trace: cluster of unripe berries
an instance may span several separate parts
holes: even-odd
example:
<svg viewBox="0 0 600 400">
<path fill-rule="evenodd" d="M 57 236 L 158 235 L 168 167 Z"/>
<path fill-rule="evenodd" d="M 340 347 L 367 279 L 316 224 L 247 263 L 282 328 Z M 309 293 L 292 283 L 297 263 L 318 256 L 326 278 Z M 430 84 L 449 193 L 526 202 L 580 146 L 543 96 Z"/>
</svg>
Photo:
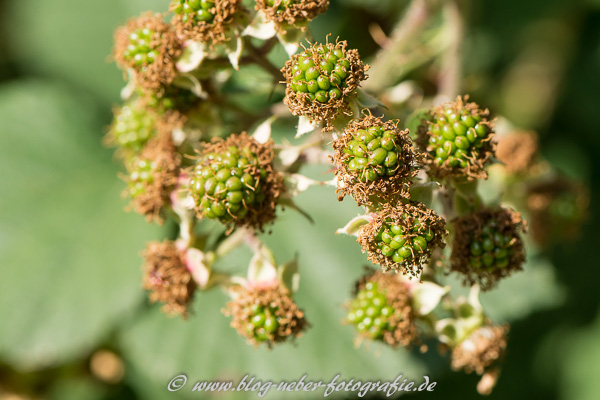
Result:
<svg viewBox="0 0 600 400">
<path fill-rule="evenodd" d="M 116 114 L 111 131 L 112 140 L 114 140 L 116 145 L 122 148 L 139 152 L 155 133 L 155 127 L 156 119 L 152 113 L 148 113 L 147 110 L 136 101 L 125 104 Z"/>
<path fill-rule="evenodd" d="M 515 239 L 513 235 L 501 234 L 496 228 L 496 224 L 494 220 L 490 220 L 482 227 L 482 234 L 477 238 L 473 233 L 473 239 L 470 245 L 470 252 L 469 265 L 473 268 L 477 269 L 482 268 L 490 270 L 506 268 L 510 262 L 511 245 Z"/>
<path fill-rule="evenodd" d="M 386 223 L 382 225 L 375 239 L 375 245 L 379 248 L 382 255 L 390 259 L 393 263 L 402 264 L 420 256 L 426 252 L 429 243 L 433 240 L 434 236 L 433 232 L 422 224 L 419 219 L 415 219 L 412 228 L 408 229 L 404 229 L 398 224 L 394 224 L 392 218 L 387 218 Z M 404 212 L 403 218 L 407 219 L 408 215 Z"/>
<path fill-rule="evenodd" d="M 467 168 L 468 163 L 468 159 L 473 157 L 478 158 L 480 149 L 484 146 L 484 141 L 491 131 L 484 117 L 476 110 L 470 109 L 465 107 L 457 111 L 451 103 L 433 115 L 433 119 L 429 127 L 430 134 L 428 144 L 428 150 L 437 165 L 440 166 L 446 162 L 451 167 Z"/>
<path fill-rule="evenodd" d="M 349 74 L 350 67 L 350 63 L 345 57 L 345 53 L 341 48 L 337 48 L 331 44 L 320 45 L 303 51 L 292 66 L 292 81 L 290 85 L 291 90 L 302 96 L 306 96 L 312 101 L 317 101 L 321 103 L 326 103 L 331 99 L 339 99 L 342 95 L 343 89 L 346 85 L 346 80 Z"/>
<path fill-rule="evenodd" d="M 148 28 L 139 28 L 129 34 L 129 43 L 123 54 L 123 57 L 137 67 L 141 67 L 153 63 L 157 57 L 156 50 L 152 45 L 152 42 L 156 33 L 152 30 Z"/>
<path fill-rule="evenodd" d="M 360 129 L 352 133 L 353 139 L 348 142 L 343 150 L 349 157 L 343 161 L 351 171 L 360 171 L 359 180 L 363 182 L 375 181 L 380 177 L 394 175 L 403 162 L 401 157 L 403 148 L 395 143 L 395 136 L 393 132 L 389 130 L 384 130 L 383 126 L 373 126 L 366 129 Z"/>
<path fill-rule="evenodd" d="M 244 218 L 250 208 L 260 209 L 260 205 L 265 199 L 265 195 L 262 190 L 262 182 L 267 178 L 267 172 L 259 163 L 257 155 L 247 148 L 239 148 L 235 146 L 228 146 L 226 151 L 222 153 L 207 153 L 200 156 L 194 171 L 194 175 L 190 181 L 190 190 L 196 202 L 198 212 L 205 217 L 219 220 L 226 223 L 238 218 Z"/>
<path fill-rule="evenodd" d="M 130 196 L 135 199 L 146 192 L 146 188 L 152 184 L 154 180 L 154 176 L 157 166 L 157 162 L 143 158 L 139 158 L 134 160 L 131 166 L 128 181 L 128 191 Z"/>
<path fill-rule="evenodd" d="M 367 336 L 373 340 L 382 339 L 385 331 L 394 331 L 389 321 L 395 311 L 391 304 L 389 304 L 385 293 L 379 289 L 377 282 L 367 282 L 363 288 L 359 290 L 355 299 L 351 302 L 349 311 L 346 317 L 348 321 L 356 326 L 359 332 Z"/>
<path fill-rule="evenodd" d="M 215 6 L 215 0 L 174 0 L 173 11 L 175 13 L 182 16 L 182 22 L 186 22 L 191 19 L 198 23 L 203 22 L 211 23 L 214 18 L 213 10 Z"/>
<path fill-rule="evenodd" d="M 308 326 L 304 313 L 291 298 L 289 290 L 276 282 L 275 286 L 247 287 L 240 290 L 235 298 L 229 302 L 223 311 L 225 315 L 233 317 L 231 325 L 253 345 L 266 344 L 269 348 L 274 344 L 299 337 Z"/>
<path fill-rule="evenodd" d="M 278 331 L 279 325 L 278 318 L 276 314 L 278 308 L 270 305 L 264 306 L 258 303 L 254 303 L 250 308 L 251 312 L 250 322 L 247 323 L 246 330 L 247 335 L 258 342 L 269 342 L 272 340 L 272 336 Z"/>
<path fill-rule="evenodd" d="M 451 266 L 452 270 L 461 274 L 465 282 L 472 285 L 477 282 L 482 290 L 488 290 L 496 286 L 499 280 L 508 276 L 513 272 L 520 270 L 525 259 L 524 245 L 519 233 L 525 231 L 524 223 L 519 212 L 506 208 L 499 208 L 490 210 L 484 209 L 453 220 L 454 232 L 454 240 L 451 257 Z"/>
</svg>

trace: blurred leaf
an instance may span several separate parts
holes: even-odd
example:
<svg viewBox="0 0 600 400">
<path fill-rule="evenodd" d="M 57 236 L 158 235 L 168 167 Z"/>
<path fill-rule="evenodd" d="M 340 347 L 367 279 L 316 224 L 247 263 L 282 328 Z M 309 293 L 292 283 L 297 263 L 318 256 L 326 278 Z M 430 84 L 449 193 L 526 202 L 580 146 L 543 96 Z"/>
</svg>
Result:
<svg viewBox="0 0 600 400">
<path fill-rule="evenodd" d="M 0 119 L 3 125 L 0 140 L 0 170 L 4 171 L 0 191 L 0 260 L 4 273 L 0 283 L 0 356 L 18 368 L 31 369 L 57 364 L 81 355 L 106 336 L 141 300 L 139 254 L 145 240 L 156 234 L 158 230 L 145 223 L 141 217 L 124 213 L 120 192 L 124 186 L 116 178 L 116 169 L 110 164 L 109 151 L 101 149 L 100 138 L 101 127 L 90 112 L 94 105 L 62 87 L 40 82 L 21 82 L 0 87 Z"/>
<path fill-rule="evenodd" d="M 341 323 L 345 315 L 343 304 L 350 294 L 353 282 L 363 274 L 362 266 L 367 263 L 355 239 L 333 235 L 336 229 L 358 212 L 352 202 L 338 203 L 332 188 L 315 187 L 298 197 L 299 205 L 310 210 L 316 221 L 315 225 L 310 225 L 301 216 L 289 211 L 280 213 L 272 234 L 264 237 L 280 264 L 299 252 L 299 271 L 302 277 L 296 299 L 312 326 L 296 343 L 279 345 L 270 351 L 264 348 L 253 349 L 229 325 L 229 320 L 219 312 L 228 299 L 220 292 L 200 293 L 194 306 L 195 314 L 187 321 L 167 318 L 155 308 L 139 318 L 131 327 L 123 332 L 122 343 L 125 358 L 147 377 L 165 386 L 170 379 L 183 372 L 188 375 L 188 386 L 197 380 L 220 379 L 232 379 L 235 383 L 247 373 L 264 380 L 298 379 L 306 373 L 309 380 L 329 380 L 339 372 L 345 378 L 382 380 L 395 378 L 399 374 L 416 377 L 425 370 L 405 349 L 393 350 L 379 345 L 367 344 L 357 349 L 353 344 L 355 329 Z M 243 276 L 249 259 L 248 252 L 238 250 L 216 264 L 215 269 L 237 267 L 238 274 Z"/>
<path fill-rule="evenodd" d="M 536 311 L 561 305 L 564 301 L 566 296 L 565 290 L 557 281 L 553 265 L 549 261 L 538 258 L 534 258 L 525 263 L 522 271 L 500 282 L 498 288 L 492 291 L 482 293 L 481 299 L 485 312 L 493 319 L 497 321 L 510 321 L 523 318 Z"/>
<path fill-rule="evenodd" d="M 485 292 L 481 292 L 481 301 L 484 311 L 492 320 L 500 322 L 505 321 L 509 322 L 526 317 L 531 313 L 561 305 L 567 296 L 564 289 L 557 279 L 553 265 L 547 260 L 530 255 L 530 259 L 523 265 L 523 271 L 517 272 L 509 277 L 502 280 L 495 289 Z M 469 288 L 463 286 L 457 274 L 451 274 L 442 284 L 452 286 L 451 292 L 455 296 L 467 296 Z"/>
<path fill-rule="evenodd" d="M 593 325 L 587 329 L 565 337 L 561 337 L 561 344 L 565 349 L 564 353 L 566 356 L 562 364 L 564 374 L 562 390 L 562 398 L 572 400 L 597 400 L 600 393 L 600 381 L 598 378 L 600 374 L 600 342 L 598 339 L 600 336 L 600 315 Z"/>
<path fill-rule="evenodd" d="M 50 400 L 78 400 L 82 399 L 89 400 L 99 400 L 105 398 L 105 393 L 106 391 L 104 387 L 98 383 L 86 378 L 64 378 L 55 383 L 51 389 L 49 397 Z"/>
<path fill-rule="evenodd" d="M 159 11 L 166 11 L 169 3 L 163 0 L 144 0 L 126 1 L 114 0 L 92 1 L 68 0 L 28 0 L 9 2 L 7 12 L 2 16 L 7 27 L 6 32 L 10 32 L 9 45 L 22 64 L 31 72 L 49 74 L 76 83 L 111 102 L 118 100 L 119 90 L 123 85 L 122 74 L 109 59 L 112 50 L 114 29 L 125 23 L 127 19 L 139 15 L 142 11 L 152 9 Z"/>
</svg>

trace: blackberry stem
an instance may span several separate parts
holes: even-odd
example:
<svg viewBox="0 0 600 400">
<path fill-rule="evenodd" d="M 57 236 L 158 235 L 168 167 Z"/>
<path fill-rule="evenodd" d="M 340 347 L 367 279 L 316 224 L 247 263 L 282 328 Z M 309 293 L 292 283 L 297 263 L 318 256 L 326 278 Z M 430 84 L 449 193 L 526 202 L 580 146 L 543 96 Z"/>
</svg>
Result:
<svg viewBox="0 0 600 400">
<path fill-rule="evenodd" d="M 265 56 L 270 48 L 267 46 L 265 50 L 264 47 L 258 48 L 254 46 L 249 38 L 244 38 L 244 47 L 248 53 L 248 55 L 257 65 L 261 67 L 273 77 L 275 82 L 279 82 L 283 79 L 283 75 L 280 70 L 280 69 L 273 65 Z"/>
</svg>

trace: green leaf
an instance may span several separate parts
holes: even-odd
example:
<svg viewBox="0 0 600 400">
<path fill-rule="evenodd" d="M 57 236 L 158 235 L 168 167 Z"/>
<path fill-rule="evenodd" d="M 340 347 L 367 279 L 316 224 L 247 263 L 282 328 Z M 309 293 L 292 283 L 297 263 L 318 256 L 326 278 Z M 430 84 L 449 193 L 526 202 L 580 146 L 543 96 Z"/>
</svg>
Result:
<svg viewBox="0 0 600 400">
<path fill-rule="evenodd" d="M 0 280 L 0 357 L 19 368 L 34 369 L 57 364 L 80 356 L 108 335 L 121 320 L 129 314 L 142 298 L 139 250 L 143 248 L 144 241 L 159 232 L 137 215 L 123 213 L 124 202 L 119 198 L 123 185 L 117 178 L 117 172 L 110 160 L 110 151 L 102 148 L 100 142 L 102 128 L 91 111 L 95 105 L 60 86 L 39 82 L 22 82 L 0 87 L 0 119 L 3 125 L 0 140 L 0 170 L 5 171 L 0 188 L 0 263 L 3 267 L 3 276 Z"/>
<path fill-rule="evenodd" d="M 52 75 L 77 84 L 101 96 L 104 100 L 113 101 L 117 100 L 120 88 L 123 84 L 122 73 L 109 59 L 113 46 L 113 31 L 119 26 L 125 24 L 128 18 L 135 17 L 145 10 L 153 9 L 161 12 L 166 11 L 168 4 L 163 0 L 143 0 L 128 1 L 114 0 L 92 1 L 68 0 L 29 0 L 8 2 L 4 22 L 7 26 L 6 32 L 10 32 L 11 48 L 20 61 L 29 71 Z"/>
<path fill-rule="evenodd" d="M 278 345 L 270 351 L 265 348 L 254 349 L 229 326 L 230 320 L 220 313 L 228 298 L 220 292 L 202 292 L 197 298 L 193 308 L 195 312 L 188 321 L 170 319 L 155 308 L 143 315 L 129 328 L 123 331 L 122 340 L 123 355 L 135 369 L 152 381 L 161 382 L 164 388 L 170 379 L 181 373 L 189 375 L 186 389 L 177 393 L 191 395 L 189 385 L 197 380 L 218 379 L 233 379 L 234 383 L 246 374 L 251 374 L 262 380 L 298 379 L 308 373 L 307 379 L 329 380 L 339 372 L 345 379 L 393 379 L 400 373 L 415 377 L 424 372 L 424 366 L 404 349 L 393 350 L 380 344 L 366 343 L 359 349 L 354 346 L 355 329 L 351 326 L 342 324 L 345 314 L 343 304 L 350 296 L 354 281 L 363 274 L 363 266 L 369 263 L 354 239 L 334 234 L 336 229 L 359 211 L 353 202 L 339 203 L 332 188 L 315 186 L 297 198 L 299 205 L 311 211 L 316 223 L 311 226 L 299 215 L 288 210 L 281 212 L 271 234 L 262 237 L 275 254 L 276 260 L 288 260 L 298 252 L 298 269 L 301 276 L 299 288 L 295 298 L 312 326 L 295 344 L 289 343 Z M 235 251 L 215 264 L 215 270 L 234 270 L 243 277 L 250 257 L 247 251 Z M 312 168 L 304 174 L 323 180 L 322 169 Z"/>
<path fill-rule="evenodd" d="M 593 400 L 597 399 L 600 392 L 600 381 L 598 377 L 600 373 L 600 365 L 598 361 L 600 358 L 600 343 L 598 340 L 600 333 L 600 314 L 594 323 L 586 329 L 576 333 L 572 332 L 567 332 L 556 341 L 559 347 L 560 353 L 564 355 L 560 362 L 563 372 L 561 390 L 563 394 L 562 398 L 566 398 L 574 400 Z"/>
<path fill-rule="evenodd" d="M 481 292 L 480 298 L 485 314 L 496 322 L 513 321 L 524 318 L 534 312 L 558 306 L 564 302 L 566 293 L 564 287 L 558 282 L 553 265 L 547 260 L 539 256 L 529 255 L 530 259 L 523 265 L 523 271 L 518 272 L 500 281 L 497 287 L 489 291 Z M 467 296 L 470 288 L 462 286 L 459 274 L 451 273 L 442 284 L 451 286 L 451 292 L 454 297 Z"/>
<path fill-rule="evenodd" d="M 566 295 L 564 288 L 557 281 L 553 265 L 549 261 L 539 258 L 534 258 L 525 263 L 522 272 L 518 272 L 500 282 L 498 288 L 481 294 L 481 299 L 485 312 L 493 319 L 499 321 L 507 320 L 509 321 L 523 318 L 535 311 L 554 307 L 563 303 Z"/>
</svg>

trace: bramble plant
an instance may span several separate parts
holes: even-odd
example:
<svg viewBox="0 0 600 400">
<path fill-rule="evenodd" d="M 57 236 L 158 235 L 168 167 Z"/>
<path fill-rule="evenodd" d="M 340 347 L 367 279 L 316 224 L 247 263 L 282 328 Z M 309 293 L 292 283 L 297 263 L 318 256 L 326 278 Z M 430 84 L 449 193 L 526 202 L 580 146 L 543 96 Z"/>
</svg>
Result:
<svg viewBox="0 0 600 400">
<path fill-rule="evenodd" d="M 328 35 L 324 43 L 312 41 L 308 21 L 327 11 L 327 0 L 257 0 L 252 7 L 242 0 L 174 0 L 165 14 L 143 14 L 115 32 L 114 60 L 130 80 L 122 93 L 124 104 L 117 109 L 105 143 L 115 147 L 128 172 L 124 177 L 133 210 L 160 224 L 167 218 L 179 227 L 177 239 L 149 243 L 144 254 L 144 288 L 150 291 L 150 301 L 164 303 L 164 312 L 189 317 L 195 292 L 221 288 L 232 297 L 222 311 L 232 319 L 231 326 L 252 345 L 272 345 L 300 338 L 311 320 L 294 300 L 300 282 L 297 259 L 279 266 L 261 238 L 284 207 L 301 212 L 293 198 L 313 185 L 328 185 L 341 202 L 348 195 L 365 211 L 336 232 L 355 237 L 365 255 L 376 267 L 357 279 L 352 298 L 345 304 L 347 329 L 356 329 L 358 341 L 380 341 L 394 348 L 417 346 L 426 351 L 428 342 L 437 341 L 440 349 L 451 354 L 451 368 L 483 375 L 477 391 L 489 394 L 498 378 L 507 343 L 508 326 L 490 320 L 478 299 L 480 290 L 492 290 L 498 282 L 523 268 L 527 250 L 575 234 L 585 215 L 588 198 L 584 187 L 562 178 L 537 154 L 537 135 L 518 133 L 506 123 L 496 130 L 497 116 L 441 82 L 438 95 L 405 104 L 392 98 L 394 80 L 384 83 L 393 46 L 382 47 L 370 68 L 349 42 Z M 218 260 L 244 243 L 254 252 L 245 278 L 220 269 Z M 272 85 L 270 104 L 264 108 L 232 101 L 228 86 L 237 81 L 239 91 L 251 93 L 256 85 Z M 334 176 L 322 183 L 299 173 L 308 164 L 328 164 Z M 287 139 L 277 143 L 271 136 L 274 121 L 297 121 L 297 131 L 286 130 Z M 501 197 L 483 200 L 480 183 L 487 179 L 492 168 Z M 455 296 L 448 274 L 458 277 L 470 290 L 468 298 Z M 254 80 L 238 78 L 241 69 L 256 66 L 266 72 Z M 289 59 L 276 65 L 272 55 L 280 44 Z M 527 224 L 518 209 L 532 218 L 533 240 L 525 236 Z M 293 145 L 293 139 L 306 135 L 308 140 Z M 517 193 L 527 193 L 527 198 L 513 197 Z M 459 88 L 459 74 L 453 87 Z"/>
</svg>

